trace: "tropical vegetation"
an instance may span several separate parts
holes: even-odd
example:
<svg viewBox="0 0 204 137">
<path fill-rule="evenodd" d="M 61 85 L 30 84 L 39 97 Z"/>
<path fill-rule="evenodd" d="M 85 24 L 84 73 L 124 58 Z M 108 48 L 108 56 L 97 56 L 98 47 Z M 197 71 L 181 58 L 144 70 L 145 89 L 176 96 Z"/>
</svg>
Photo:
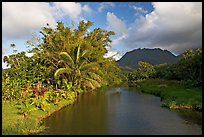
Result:
<svg viewBox="0 0 204 137">
<path fill-rule="evenodd" d="M 58 22 L 55 28 L 51 28 L 49 24 L 40 31 L 40 35 L 37 39 L 34 37 L 26 42 L 32 48 L 27 51 L 18 52 L 15 48 L 16 44 L 10 44 L 14 49 L 12 55 L 5 56 L 3 60 L 10 67 L 6 69 L 2 69 L 2 118 L 2 130 L 3 134 L 37 134 L 46 128 L 41 125 L 42 119 L 48 117 L 54 112 L 66 106 L 74 103 L 78 95 L 86 92 L 90 92 L 105 86 L 115 86 L 124 83 L 137 88 L 143 92 L 160 96 L 162 101 L 161 106 L 167 107 L 171 109 L 191 109 L 202 112 L 202 48 L 195 50 L 189 49 L 183 53 L 183 57 L 174 64 L 165 64 L 153 65 L 147 62 L 139 61 L 138 66 L 134 71 L 127 71 L 121 70 L 115 60 L 111 57 L 106 58 L 104 57 L 108 52 L 107 48 L 110 47 L 111 40 L 110 37 L 115 33 L 100 28 L 90 29 L 93 23 L 89 21 L 81 21 L 76 28 L 72 23 L 71 27 L 65 26 L 63 22 Z M 27 52 L 32 54 L 32 56 L 27 56 Z"/>
<path fill-rule="evenodd" d="M 177 61 L 176 63 L 172 64 L 159 64 L 154 66 L 147 62 L 139 62 L 139 68 L 138 68 L 132 72 L 126 73 L 128 80 L 128 85 L 131 86 L 136 87 L 145 93 L 148 93 L 160 96 L 162 101 L 161 106 L 167 107 L 171 109 L 189 109 L 198 111 L 202 111 L 202 48 L 198 48 L 195 52 L 191 49 L 186 50 L 182 55 L 182 58 Z"/>
<path fill-rule="evenodd" d="M 115 61 L 112 57 L 106 58 L 103 56 L 108 52 L 107 48 L 110 44 L 111 41 L 109 37 L 115 32 L 103 30 L 99 28 L 96 28 L 91 31 L 87 30 L 94 24 L 89 21 L 81 21 L 75 30 L 73 24 L 71 27 L 65 26 L 62 22 L 58 22 L 56 28 L 51 28 L 48 23 L 40 32 L 41 36 L 37 39 L 34 38 L 27 41 L 28 45 L 32 47 L 28 52 L 34 55 L 30 57 L 26 56 L 26 52 L 18 52 L 15 48 L 15 44 L 10 44 L 14 49 L 14 54 L 7 56 L 5 56 L 3 60 L 11 68 L 3 69 L 2 72 L 2 91 L 3 113 L 3 134 L 32 134 L 40 131 L 39 124 L 35 123 L 40 123 L 39 117 L 47 116 L 56 109 L 61 108 L 66 105 L 71 104 L 75 101 L 78 94 L 85 92 L 92 91 L 103 86 L 107 86 L 116 85 L 122 82 L 121 75 L 121 71 Z M 13 108 L 15 113 L 12 120 L 16 124 L 8 124 L 12 121 L 6 116 L 7 112 L 12 110 L 8 108 Z M 31 126 L 27 126 L 26 124 L 19 123 L 19 121 L 30 121 L 29 118 L 34 119 L 39 119 L 35 122 L 31 122 Z M 21 130 L 16 131 L 20 126 Z"/>
</svg>

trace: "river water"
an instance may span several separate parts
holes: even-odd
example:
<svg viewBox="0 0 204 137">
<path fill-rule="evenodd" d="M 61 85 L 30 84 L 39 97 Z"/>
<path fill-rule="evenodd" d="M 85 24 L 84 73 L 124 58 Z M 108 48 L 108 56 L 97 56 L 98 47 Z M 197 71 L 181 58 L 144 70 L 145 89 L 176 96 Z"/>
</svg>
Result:
<svg viewBox="0 0 204 137">
<path fill-rule="evenodd" d="M 63 109 L 55 113 L 50 117 L 45 120 L 44 123 L 49 128 L 41 134 L 78 135 L 119 135 L 202 135 L 202 127 L 196 124 L 190 123 L 192 124 L 187 123 L 186 120 L 179 116 L 178 113 L 171 111 L 168 109 L 160 107 L 160 98 L 152 95 L 142 93 L 133 88 L 119 87 L 114 87 L 116 88 L 102 89 L 96 92 L 88 92 L 83 94 L 79 96 L 77 100 L 74 104 Z"/>
</svg>

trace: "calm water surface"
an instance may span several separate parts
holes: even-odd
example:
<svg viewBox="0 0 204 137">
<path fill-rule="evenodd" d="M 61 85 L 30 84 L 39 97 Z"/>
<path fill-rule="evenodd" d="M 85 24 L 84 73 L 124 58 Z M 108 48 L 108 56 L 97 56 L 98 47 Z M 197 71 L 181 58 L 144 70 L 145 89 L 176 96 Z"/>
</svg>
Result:
<svg viewBox="0 0 204 137">
<path fill-rule="evenodd" d="M 89 92 L 79 96 L 77 101 L 73 105 L 69 106 L 54 114 L 43 122 L 48 128 L 43 134 L 54 134 L 67 135 L 90 134 L 100 135 L 104 134 L 111 135 L 158 135 L 160 134 L 165 135 L 189 135 L 191 134 L 196 135 L 202 134 L 202 127 L 196 124 L 188 123 L 175 112 L 171 111 L 168 109 L 160 107 L 160 98 L 152 95 L 144 94 L 134 89 L 122 87 L 118 87 L 114 88 L 111 88 L 94 92 Z"/>
</svg>

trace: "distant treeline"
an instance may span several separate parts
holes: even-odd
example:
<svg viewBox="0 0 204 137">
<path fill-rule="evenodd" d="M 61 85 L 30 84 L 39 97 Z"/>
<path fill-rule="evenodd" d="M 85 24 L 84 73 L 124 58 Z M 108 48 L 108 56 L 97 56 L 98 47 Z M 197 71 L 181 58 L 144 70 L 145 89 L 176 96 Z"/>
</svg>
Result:
<svg viewBox="0 0 204 137">
<path fill-rule="evenodd" d="M 202 48 L 198 48 L 195 52 L 191 49 L 186 50 L 182 55 L 182 56 L 176 63 L 172 64 L 161 64 L 153 66 L 153 65 L 147 62 L 140 61 L 138 64 L 139 66 L 139 68 L 138 68 L 132 72 L 128 73 L 128 81 L 131 82 L 143 79 L 154 78 L 164 79 L 171 80 L 177 80 L 181 81 L 181 83 L 187 86 L 202 86 Z"/>
</svg>

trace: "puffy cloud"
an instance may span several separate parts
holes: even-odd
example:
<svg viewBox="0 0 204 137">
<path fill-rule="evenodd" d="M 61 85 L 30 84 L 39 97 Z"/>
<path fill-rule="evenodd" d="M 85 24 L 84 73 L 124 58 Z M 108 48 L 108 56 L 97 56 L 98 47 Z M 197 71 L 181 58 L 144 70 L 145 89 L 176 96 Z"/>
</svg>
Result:
<svg viewBox="0 0 204 137">
<path fill-rule="evenodd" d="M 52 3 L 42 2 L 3 2 L 2 5 L 2 29 L 3 39 L 7 38 L 10 39 L 28 39 L 28 35 L 29 37 L 33 31 L 38 31 L 48 23 L 51 27 L 55 27 L 57 19 L 61 19 L 65 16 L 69 16 L 71 20 L 79 20 L 81 17 L 82 13 L 89 13 L 91 12 L 91 8 L 87 5 L 83 5 L 83 7 L 80 3 L 72 2 L 56 2 Z"/>
<path fill-rule="evenodd" d="M 92 11 L 92 10 L 88 5 L 84 5 L 82 8 L 82 12 L 83 11 L 87 13 L 91 13 Z"/>
<path fill-rule="evenodd" d="M 108 12 L 107 14 L 107 18 L 108 30 L 111 30 L 115 32 L 116 34 L 117 35 L 113 36 L 112 42 L 111 44 L 113 49 L 108 49 L 109 53 L 108 51 L 107 56 L 111 56 L 111 55 L 116 54 L 115 56 L 113 57 L 117 60 L 121 58 L 121 54 L 125 54 L 123 52 L 125 51 L 118 51 L 118 55 L 117 53 L 116 55 L 117 52 L 115 51 L 120 50 L 117 48 L 119 48 L 118 45 L 122 46 L 121 43 L 126 39 L 128 30 L 126 26 L 126 25 L 123 20 L 120 19 L 113 13 Z"/>
<path fill-rule="evenodd" d="M 2 5 L 2 30 L 3 38 L 9 38 L 16 39 L 23 38 L 27 38 L 27 36 L 31 34 L 32 31 L 37 30 L 42 27 L 46 25 L 46 23 L 48 23 L 52 26 L 56 25 L 55 24 L 55 20 L 52 15 L 54 11 L 53 11 L 52 7 L 49 6 L 49 3 L 41 2 L 40 3 L 34 2 L 3 2 Z"/>
<path fill-rule="evenodd" d="M 182 3 L 183 2 L 175 3 L 171 2 L 169 3 L 157 2 L 153 4 L 154 10 L 150 13 L 143 16 L 138 17 L 133 24 L 127 27 L 126 26 L 125 22 L 120 19 L 113 13 L 107 12 L 107 23 L 110 29 L 116 32 L 116 37 L 111 44 L 115 45 L 123 43 L 125 47 L 125 50 L 132 50 L 138 48 L 160 48 L 169 50 L 175 54 L 179 54 L 183 52 L 188 48 L 197 48 L 202 46 L 202 3 L 197 2 L 193 3 L 188 2 Z M 136 12 L 141 11 L 139 12 L 147 13 L 145 10 L 139 7 L 131 6 Z"/>
<path fill-rule="evenodd" d="M 115 4 L 112 2 L 104 2 L 100 3 L 100 4 L 98 8 L 98 11 L 101 12 L 105 9 L 111 7 L 115 7 Z"/>
<path fill-rule="evenodd" d="M 121 37 L 122 36 L 126 34 L 127 32 L 126 24 L 113 13 L 108 12 L 107 15 L 107 23 L 111 30 L 113 30 L 116 34 L 116 35 Z"/>
<path fill-rule="evenodd" d="M 143 17 L 142 16 L 133 23 L 127 34 L 127 39 L 125 39 L 125 44 L 129 49 L 133 49 L 141 47 L 149 47 L 151 48 L 158 47 L 169 50 L 175 53 L 179 54 L 188 48 L 194 48 L 201 47 L 202 43 L 202 3 L 197 2 L 193 3 L 188 2 L 182 3 L 183 2 L 176 3 L 170 2 L 172 3 L 160 2 L 162 3 L 155 2 L 157 3 L 153 3 L 154 9 L 152 12 Z"/>
<path fill-rule="evenodd" d="M 55 2 L 54 1 L 53 6 L 57 11 L 60 11 L 60 15 L 58 16 L 63 17 L 68 15 L 70 18 L 70 19 L 75 21 L 79 19 L 79 18 L 82 13 L 90 13 L 92 11 L 90 7 L 87 5 L 82 6 L 80 3 L 72 2 Z"/>
</svg>

